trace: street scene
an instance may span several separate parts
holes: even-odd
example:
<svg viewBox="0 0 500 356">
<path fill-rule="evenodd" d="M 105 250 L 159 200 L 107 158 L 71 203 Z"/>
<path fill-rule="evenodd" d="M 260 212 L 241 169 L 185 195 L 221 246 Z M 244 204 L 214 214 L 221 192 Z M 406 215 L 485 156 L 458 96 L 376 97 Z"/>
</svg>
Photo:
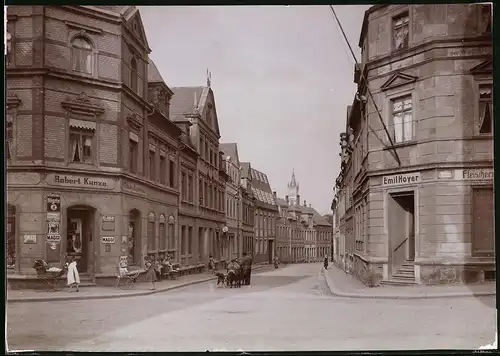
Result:
<svg viewBox="0 0 500 356">
<path fill-rule="evenodd" d="M 495 300 L 493 296 L 422 299 L 362 299 L 337 297 L 331 293 L 321 272 L 322 264 L 297 264 L 278 269 L 268 268 L 263 271 L 255 271 L 251 285 L 239 289 L 217 288 L 214 281 L 194 285 L 164 293 L 151 295 L 116 299 L 18 303 L 9 304 L 7 315 L 8 344 L 11 349 L 30 350 L 118 351 L 125 352 L 166 350 L 174 351 L 237 350 L 251 351 L 264 350 L 281 350 L 300 351 L 315 350 L 474 349 L 493 342 L 496 322 Z M 62 313 L 68 317 L 55 318 Z"/>
<path fill-rule="evenodd" d="M 494 222 L 492 5 L 486 3 L 291 6 L 109 6 L 63 5 L 7 6 L 5 20 L 6 106 L 4 155 L 6 164 L 6 351 L 264 351 L 472 349 L 497 347 L 495 239 Z"/>
</svg>

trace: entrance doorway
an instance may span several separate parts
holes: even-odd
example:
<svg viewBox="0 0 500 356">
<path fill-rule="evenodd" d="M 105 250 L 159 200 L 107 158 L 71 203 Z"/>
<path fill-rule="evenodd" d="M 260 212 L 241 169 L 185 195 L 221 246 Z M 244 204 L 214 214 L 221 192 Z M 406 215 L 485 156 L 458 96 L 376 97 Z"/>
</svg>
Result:
<svg viewBox="0 0 500 356">
<path fill-rule="evenodd" d="M 268 263 L 271 264 L 273 263 L 274 255 L 274 240 L 268 240 Z"/>
<path fill-rule="evenodd" d="M 141 216 L 140 211 L 136 209 L 132 209 L 129 213 L 129 221 L 127 241 L 128 245 L 128 265 L 140 265 L 141 261 Z"/>
<path fill-rule="evenodd" d="M 93 243 L 94 209 L 86 206 L 68 208 L 67 215 L 66 253 L 68 257 L 73 257 L 77 262 L 77 268 L 80 273 L 87 272 L 93 272 L 92 260 L 93 254 Z"/>
<path fill-rule="evenodd" d="M 389 256 L 390 261 L 391 275 L 395 273 L 406 262 L 413 262 L 415 258 L 415 206 L 414 191 L 409 192 L 405 192 L 389 194 L 388 199 L 388 220 Z"/>
<path fill-rule="evenodd" d="M 16 262 L 16 210 L 14 206 L 8 204 L 7 223 L 7 230 L 6 247 L 7 257 L 6 255 L 7 263 L 7 269 L 10 270 L 14 269 Z"/>
</svg>

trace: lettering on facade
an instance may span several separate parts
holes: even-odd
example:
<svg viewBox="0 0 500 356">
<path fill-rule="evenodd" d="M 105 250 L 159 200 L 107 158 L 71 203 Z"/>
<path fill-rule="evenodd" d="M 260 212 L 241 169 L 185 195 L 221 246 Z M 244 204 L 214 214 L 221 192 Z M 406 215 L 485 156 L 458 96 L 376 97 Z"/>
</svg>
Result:
<svg viewBox="0 0 500 356">
<path fill-rule="evenodd" d="M 61 236 L 59 235 L 47 235 L 46 240 L 49 244 L 61 243 Z"/>
<path fill-rule="evenodd" d="M 494 178 L 494 173 L 493 169 L 462 169 L 460 170 L 456 170 L 455 175 L 455 179 L 460 180 L 493 180 Z"/>
<path fill-rule="evenodd" d="M 86 177 L 69 175 L 49 174 L 47 177 L 47 183 L 50 185 L 66 186 L 75 187 L 95 188 L 100 189 L 114 189 L 113 179 Z"/>
<path fill-rule="evenodd" d="M 61 199 L 60 195 L 55 193 L 52 193 L 47 195 L 47 221 L 60 221 L 61 213 Z"/>
<path fill-rule="evenodd" d="M 122 185 L 123 189 L 138 193 L 142 194 L 146 194 L 146 192 L 143 188 L 136 184 L 131 182 L 125 181 L 124 180 Z"/>
<path fill-rule="evenodd" d="M 102 236 L 102 243 L 105 244 L 114 244 L 115 242 L 115 237 L 113 236 Z"/>
<path fill-rule="evenodd" d="M 36 244 L 36 239 L 37 241 L 36 235 L 23 235 L 23 240 L 24 244 Z"/>
<path fill-rule="evenodd" d="M 491 48 L 485 47 L 473 47 L 469 48 L 463 48 L 449 49 L 448 52 L 448 56 L 451 57 L 466 56 L 479 55 L 490 54 L 491 52 Z"/>
<path fill-rule="evenodd" d="M 388 176 L 384 176 L 382 182 L 384 186 L 402 185 L 419 183 L 420 181 L 420 172 L 415 173 L 405 174 L 400 174 Z"/>
<path fill-rule="evenodd" d="M 115 217 L 113 216 L 102 216 L 102 230 L 105 231 L 114 231 L 115 229 Z"/>
</svg>

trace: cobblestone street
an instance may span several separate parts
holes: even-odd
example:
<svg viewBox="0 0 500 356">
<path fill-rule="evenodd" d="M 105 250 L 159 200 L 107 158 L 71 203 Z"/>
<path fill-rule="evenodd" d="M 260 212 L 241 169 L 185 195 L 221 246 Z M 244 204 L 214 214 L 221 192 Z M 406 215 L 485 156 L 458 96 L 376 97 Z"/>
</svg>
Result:
<svg viewBox="0 0 500 356">
<path fill-rule="evenodd" d="M 392 300 L 339 298 L 332 295 L 327 286 L 319 264 L 303 264 L 255 273 L 251 286 L 238 289 L 215 288 L 214 282 L 198 284 L 164 293 L 120 299 L 39 302 L 10 304 L 7 308 L 8 345 L 10 350 L 151 351 L 197 351 L 221 349 L 232 350 L 331 350 L 476 348 L 493 341 L 496 322 L 495 297 L 418 300 Z"/>
</svg>

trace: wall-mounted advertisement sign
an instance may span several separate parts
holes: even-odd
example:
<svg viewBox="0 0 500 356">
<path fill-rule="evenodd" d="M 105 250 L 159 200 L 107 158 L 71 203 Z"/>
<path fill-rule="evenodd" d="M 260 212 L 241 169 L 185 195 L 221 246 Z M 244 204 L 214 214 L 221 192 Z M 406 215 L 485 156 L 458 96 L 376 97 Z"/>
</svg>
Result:
<svg viewBox="0 0 500 356">
<path fill-rule="evenodd" d="M 52 193 L 47 196 L 47 221 L 56 220 L 54 221 L 59 221 L 61 216 L 61 200 L 60 195 L 55 193 Z"/>
</svg>

